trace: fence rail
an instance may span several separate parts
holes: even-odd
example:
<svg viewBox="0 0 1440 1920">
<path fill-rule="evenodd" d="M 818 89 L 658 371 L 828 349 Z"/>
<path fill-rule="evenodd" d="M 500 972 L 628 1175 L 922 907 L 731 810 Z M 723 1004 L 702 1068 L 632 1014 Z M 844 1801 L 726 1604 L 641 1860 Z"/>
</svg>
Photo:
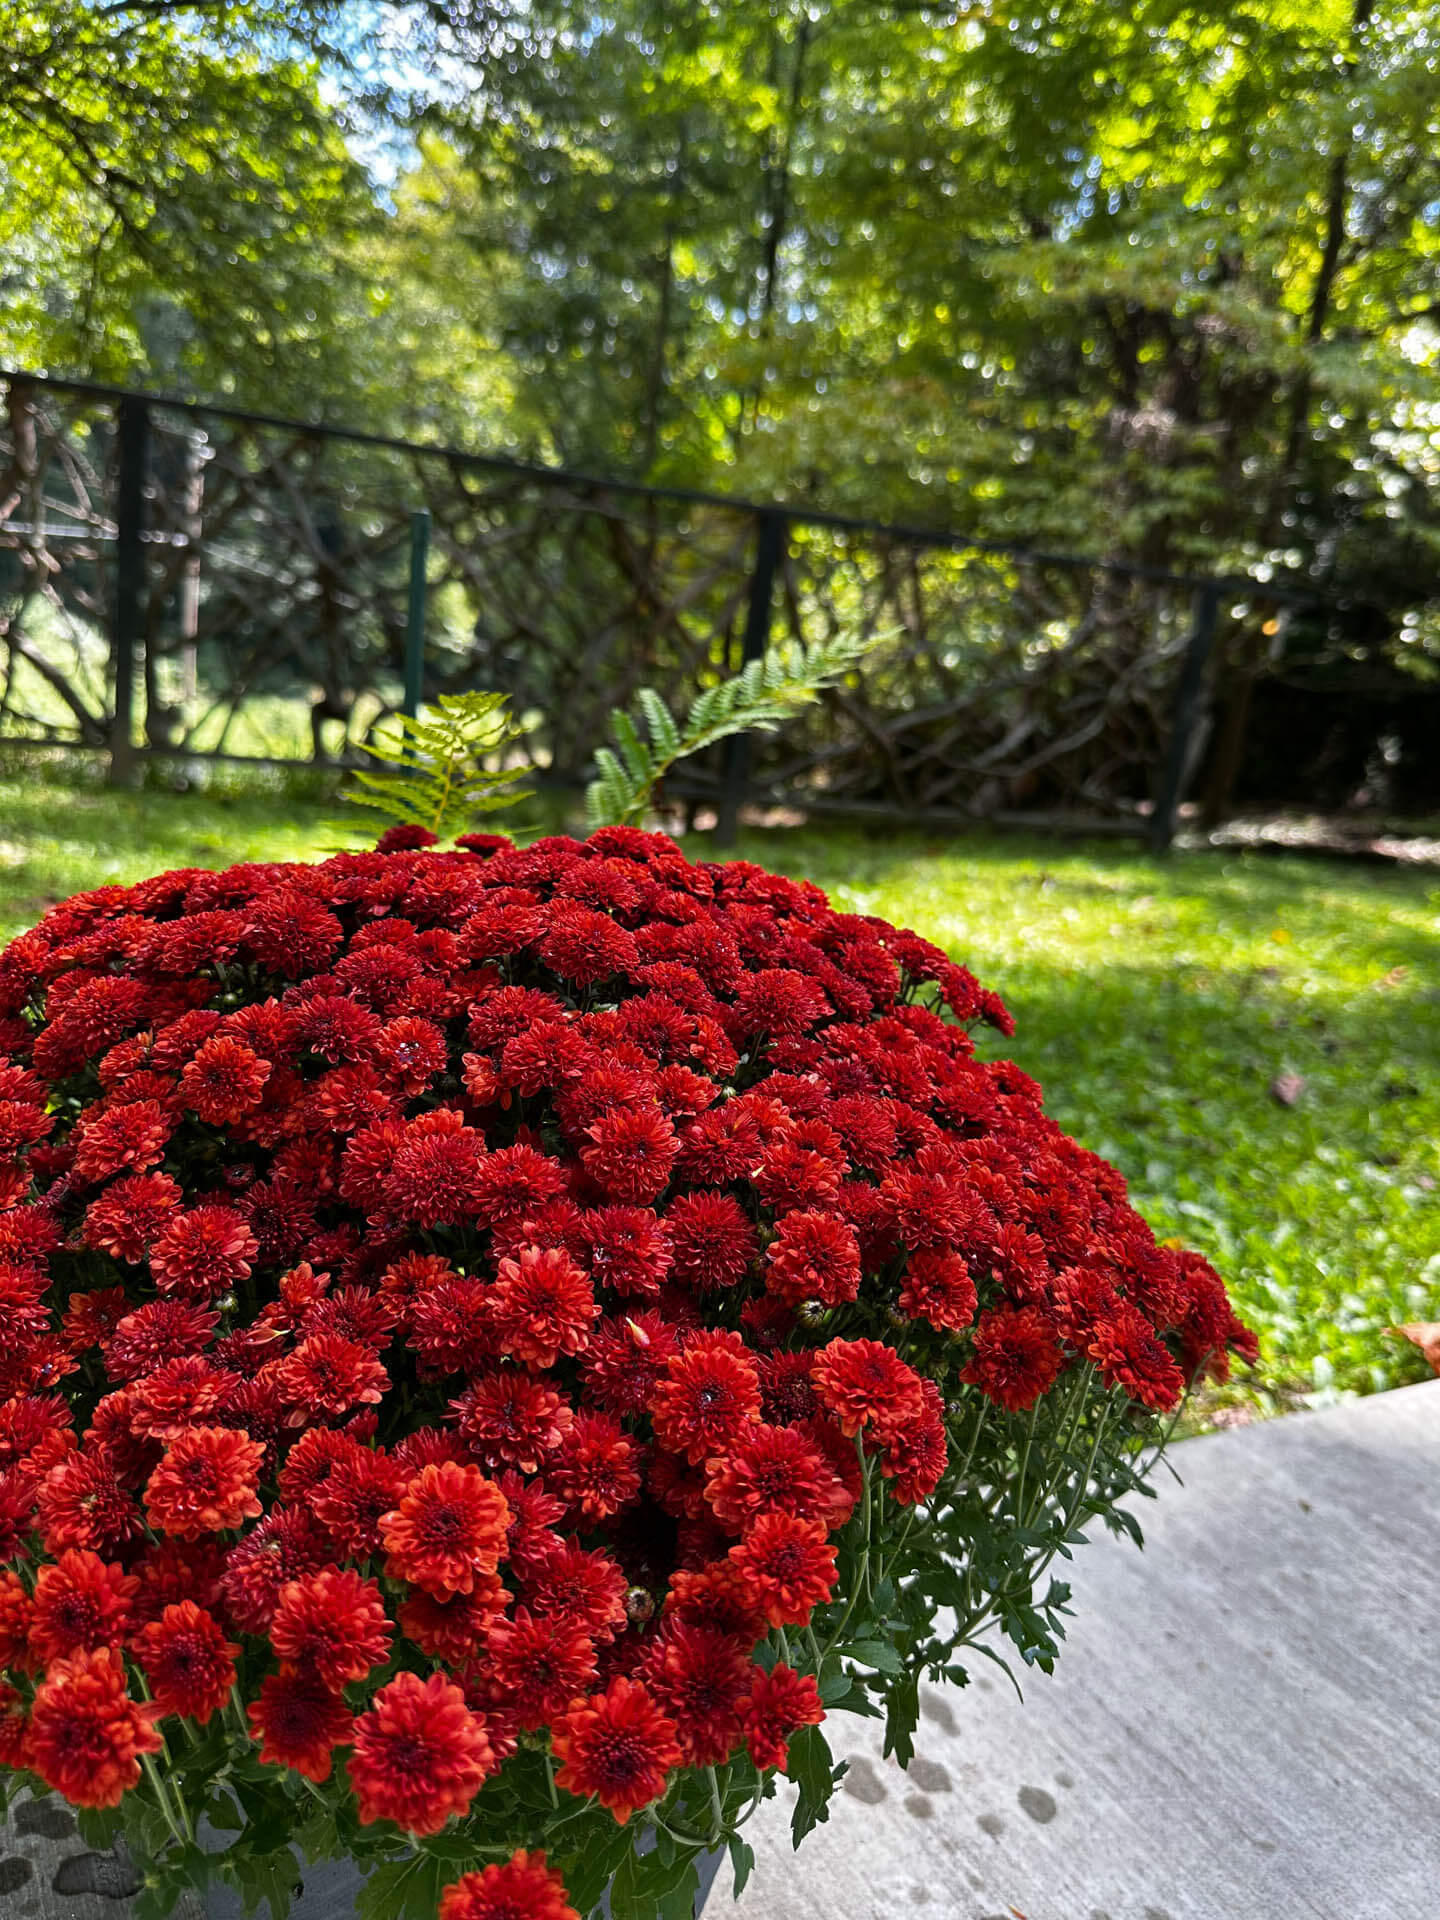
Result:
<svg viewBox="0 0 1440 1920">
<path fill-rule="evenodd" d="M 714 804 L 724 833 L 746 799 L 916 819 L 1085 818 L 1168 845 L 1204 739 L 1211 660 L 1241 630 L 1258 637 L 1321 599 L 1304 581 L 1194 575 L 679 488 L 660 488 L 216 406 L 15 372 L 0 378 L 0 739 L 104 750 L 119 781 L 142 755 L 269 760 L 353 758 L 386 715 L 451 688 L 480 684 L 508 692 L 552 778 L 581 780 L 607 711 L 649 683 L 679 703 L 783 634 L 812 640 L 843 629 L 884 636 L 859 671 L 780 733 L 741 741 L 689 771 L 689 797 Z"/>
</svg>

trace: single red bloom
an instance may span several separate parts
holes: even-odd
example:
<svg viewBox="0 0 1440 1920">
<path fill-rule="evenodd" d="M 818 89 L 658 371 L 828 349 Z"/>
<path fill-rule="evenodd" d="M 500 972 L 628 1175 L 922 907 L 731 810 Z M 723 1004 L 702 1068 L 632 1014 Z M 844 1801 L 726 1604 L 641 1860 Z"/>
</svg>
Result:
<svg viewBox="0 0 1440 1920">
<path fill-rule="evenodd" d="M 586 1129 L 590 1143 L 581 1149 L 581 1159 L 587 1171 L 613 1199 L 626 1202 L 650 1202 L 657 1198 L 667 1184 L 680 1146 L 669 1118 L 658 1106 L 610 1111 Z"/>
<path fill-rule="evenodd" d="M 259 1245 L 243 1216 L 232 1208 L 219 1205 L 204 1205 L 172 1215 L 150 1248 L 150 1269 L 159 1292 L 217 1298 L 248 1276 Z"/>
<path fill-rule="evenodd" d="M 499 1350 L 537 1368 L 551 1368 L 561 1353 L 572 1354 L 583 1349 L 599 1311 L 589 1280 L 564 1250 L 523 1246 L 516 1257 L 502 1259 L 486 1302 Z"/>
<path fill-rule="evenodd" d="M 549 1552 L 532 1567 L 521 1568 L 521 1585 L 537 1612 L 555 1616 L 583 1628 L 593 1636 L 610 1638 L 627 1624 L 625 1601 L 628 1583 L 620 1567 L 603 1552 L 586 1550 L 573 1540 Z"/>
<path fill-rule="evenodd" d="M 585 1214 L 581 1231 L 588 1247 L 591 1276 L 597 1285 L 607 1286 L 623 1296 L 650 1298 L 657 1296 L 670 1268 L 672 1257 L 670 1238 L 666 1228 L 647 1207 L 610 1206 Z"/>
<path fill-rule="evenodd" d="M 371 1449 L 345 1436 L 347 1451 L 338 1458 L 321 1485 L 312 1490 L 310 1505 L 316 1520 L 332 1536 L 334 1545 L 348 1557 L 365 1558 L 379 1551 L 382 1516 L 396 1508 L 404 1493 L 409 1477 L 382 1449 Z"/>
<path fill-rule="evenodd" d="M 205 1533 L 236 1528 L 262 1513 L 257 1487 L 265 1450 L 261 1442 L 230 1428 L 202 1426 L 176 1432 L 146 1485 L 145 1500 L 151 1524 L 160 1531 L 191 1540 Z"/>
<path fill-rule="evenodd" d="M 457 1223 L 475 1214 L 475 1192 L 483 1159 L 483 1136 L 475 1129 L 466 1126 L 461 1115 L 441 1107 L 407 1123 L 395 1145 L 389 1170 L 381 1182 L 386 1209 L 398 1220 L 424 1227 Z M 366 1136 L 357 1134 L 347 1155 L 353 1154 Z"/>
<path fill-rule="evenodd" d="M 47 1470 L 36 1489 L 36 1525 L 46 1550 L 55 1555 L 72 1546 L 101 1552 L 118 1551 L 141 1531 L 140 1515 L 132 1497 L 120 1484 L 113 1461 L 103 1451 L 75 1453 Z"/>
<path fill-rule="evenodd" d="M 139 1581 L 120 1567 L 103 1561 L 92 1551 L 69 1548 L 54 1563 L 41 1568 L 36 1583 L 29 1644 L 39 1661 L 46 1664 L 79 1651 L 94 1651 L 105 1646 L 120 1647 L 130 1630 Z"/>
<path fill-rule="evenodd" d="M 442 1891 L 437 1920 L 581 1920 L 568 1901 L 563 1880 L 546 1866 L 544 1853 L 520 1850 L 505 1864 L 493 1864 L 465 1876 Z"/>
<path fill-rule="evenodd" d="M 1120 1302 L 1114 1312 L 1099 1319 L 1091 1329 L 1083 1347 L 1088 1356 L 1095 1361 L 1107 1385 L 1120 1388 L 1151 1410 L 1164 1411 L 1175 1407 L 1184 1392 L 1185 1379 L 1180 1367 L 1143 1313 L 1130 1302 Z"/>
<path fill-rule="evenodd" d="M 975 1332 L 973 1356 L 960 1378 L 979 1387 L 992 1400 L 1012 1412 L 1029 1408 L 1055 1381 L 1066 1362 L 1051 1320 L 1037 1307 L 994 1306 L 981 1315 Z"/>
<path fill-rule="evenodd" d="M 122 1382 L 134 1381 L 171 1359 L 201 1352 L 211 1342 L 220 1316 L 215 1309 L 196 1302 L 173 1299 L 151 1299 L 121 1319 L 103 1346 L 103 1358 L 111 1379 Z"/>
<path fill-rule="evenodd" d="M 829 1529 L 844 1525 L 855 1502 L 828 1462 L 799 1429 L 756 1422 L 725 1452 L 707 1462 L 706 1500 L 720 1525 L 739 1533 L 761 1512 L 787 1512 L 803 1519 L 820 1519 Z"/>
<path fill-rule="evenodd" d="M 204 1724 L 225 1703 L 236 1677 L 235 1660 L 241 1648 L 227 1641 L 219 1624 L 208 1611 L 187 1598 L 166 1606 L 158 1619 L 149 1621 L 134 1638 L 133 1648 L 161 1714 L 176 1714 Z"/>
<path fill-rule="evenodd" d="M 811 1379 L 821 1401 L 833 1413 L 846 1434 L 853 1435 L 869 1422 L 882 1418 L 896 1423 L 910 1409 L 919 1410 L 919 1378 L 891 1347 L 875 1340 L 832 1340 L 818 1355 Z"/>
<path fill-rule="evenodd" d="M 625 1824 L 632 1813 L 654 1802 L 665 1790 L 669 1771 L 681 1761 L 674 1720 L 662 1712 L 643 1684 L 617 1676 L 606 1690 L 578 1704 L 552 1724 L 552 1750 L 562 1764 L 556 1776 L 559 1785 L 579 1797 L 596 1796 L 620 1824 Z"/>
<path fill-rule="evenodd" d="M 671 1577 L 666 1603 L 666 1618 L 724 1633 L 748 1653 L 765 1633 L 766 1618 L 745 1575 L 727 1558 L 696 1569 L 679 1568 Z"/>
<path fill-rule="evenodd" d="M 471 1195 L 472 1216 L 497 1228 L 535 1213 L 549 1201 L 561 1197 L 568 1185 L 566 1174 L 557 1161 L 527 1145 L 519 1144 L 490 1153 L 481 1160 L 475 1175 Z"/>
<path fill-rule="evenodd" d="M 856 1299 L 861 1281 L 860 1247 L 852 1226 L 836 1215 L 810 1210 L 788 1212 L 780 1221 L 766 1257 L 766 1290 L 787 1304 L 797 1305 L 806 1300 L 816 1300 L 829 1307 Z"/>
<path fill-rule="evenodd" d="M 762 1770 L 773 1768 L 785 1769 L 788 1759 L 789 1736 L 804 1726 L 821 1724 L 826 1715 L 814 1678 L 796 1673 L 785 1664 L 777 1664 L 768 1674 L 756 1669 L 745 1718 L 745 1735 L 753 1763 Z"/>
<path fill-rule="evenodd" d="M 163 1743 L 153 1727 L 155 1707 L 134 1702 L 127 1692 L 123 1659 L 118 1650 L 105 1647 L 54 1662 L 35 1694 L 26 1747 L 26 1763 L 45 1783 L 76 1806 L 113 1807 L 140 1781 L 140 1756 L 158 1751 Z"/>
<path fill-rule="evenodd" d="M 901 1505 L 912 1505 L 931 1494 L 939 1484 L 949 1460 L 942 1398 L 938 1386 L 929 1379 L 920 1381 L 921 1410 L 918 1416 L 908 1411 L 895 1421 L 876 1420 L 872 1436 L 882 1446 L 881 1473 L 890 1483 L 891 1494 Z"/>
<path fill-rule="evenodd" d="M 732 1195 L 720 1193 L 693 1193 L 680 1196 L 670 1206 L 664 1218 L 673 1249 L 673 1278 L 699 1293 L 730 1286 L 742 1280 L 758 1252 L 755 1228 L 738 1201 Z"/>
<path fill-rule="evenodd" d="M 641 1489 L 640 1450 L 612 1415 L 601 1413 L 578 1413 L 570 1431 L 547 1470 L 547 1484 L 590 1524 L 611 1517 L 636 1499 Z"/>
<path fill-rule="evenodd" d="M 183 1104 L 202 1120 L 222 1126 L 235 1121 L 260 1103 L 272 1065 L 239 1040 L 218 1035 L 206 1040 L 181 1072 L 180 1093 Z"/>
<path fill-rule="evenodd" d="M 92 1108 L 72 1137 L 76 1150 L 73 1170 L 76 1181 L 93 1185 L 119 1172 L 143 1173 L 160 1162 L 175 1125 L 175 1118 L 156 1100 L 146 1099 L 106 1108 Z"/>
<path fill-rule="evenodd" d="M 775 1511 L 757 1516 L 739 1543 L 730 1549 L 729 1558 L 750 1585 L 771 1626 L 805 1625 L 815 1606 L 829 1599 L 836 1580 L 836 1549 L 828 1543 L 824 1524 Z"/>
<path fill-rule="evenodd" d="M 560 1445 L 574 1418 L 570 1408 L 552 1387 L 515 1367 L 501 1366 L 482 1374 L 452 1404 L 459 1418 L 459 1431 L 467 1443 L 491 1466 L 507 1465 L 525 1473 L 536 1473 L 543 1459 Z"/>
<path fill-rule="evenodd" d="M 181 1187 L 167 1175 L 156 1173 L 133 1174 L 112 1183 L 87 1207 L 82 1228 L 85 1245 L 135 1265 L 145 1258 L 151 1242 L 177 1210 L 183 1197 Z"/>
<path fill-rule="evenodd" d="M 221 1597 L 221 1580 L 225 1563 L 225 1544 L 213 1535 L 186 1542 L 167 1535 L 148 1546 L 133 1566 L 141 1587 L 135 1602 L 136 1619 L 147 1623 L 160 1617 L 166 1607 L 188 1599 L 208 1609 L 218 1609 Z"/>
<path fill-rule="evenodd" d="M 368 1711 L 356 1721 L 349 1775 L 363 1824 L 387 1818 L 416 1836 L 437 1833 L 452 1815 L 464 1815 L 495 1762 L 483 1719 L 469 1708 L 460 1689 L 438 1673 L 425 1680 L 403 1671 L 377 1693 Z"/>
<path fill-rule="evenodd" d="M 973 1321 L 977 1303 L 976 1289 L 965 1260 L 951 1249 L 918 1250 L 910 1255 L 899 1300 L 900 1311 L 912 1318 L 923 1319 L 938 1330 L 962 1333 Z"/>
<path fill-rule="evenodd" d="M 657 1384 L 651 1406 L 656 1435 L 662 1445 L 696 1464 L 732 1444 L 759 1415 L 760 1395 L 756 1368 L 738 1333 L 717 1331 L 698 1334 L 667 1362 L 666 1377 Z"/>
<path fill-rule="evenodd" d="M 26 1750 L 29 1728 L 25 1701 L 19 1692 L 7 1682 L 0 1681 L 0 1766 L 19 1771 L 27 1765 Z"/>
<path fill-rule="evenodd" d="M 305 1508 L 275 1510 L 226 1552 L 222 1586 L 225 1607 L 232 1622 L 244 1632 L 258 1636 L 267 1633 L 285 1584 L 332 1562 L 336 1544 L 312 1512 Z"/>
<path fill-rule="evenodd" d="M 674 1719 L 683 1764 L 700 1767 L 722 1764 L 741 1739 L 754 1668 L 729 1634 L 675 1620 L 667 1621 L 661 1641 L 645 1664 L 645 1683 L 662 1708 Z"/>
<path fill-rule="evenodd" d="M 341 1415 L 357 1407 L 379 1404 L 389 1383 L 389 1375 L 370 1347 L 333 1333 L 321 1333 L 302 1340 L 292 1353 L 274 1367 L 274 1379 L 292 1408 L 291 1425 L 299 1425 L 322 1414 Z"/>
<path fill-rule="evenodd" d="M 509 1514 L 503 1494 L 474 1467 L 446 1462 L 425 1467 L 410 1483 L 397 1508 L 381 1518 L 381 1538 L 387 1557 L 386 1572 L 411 1582 L 440 1598 L 473 1590 L 477 1574 L 493 1574 L 504 1547 Z"/>
<path fill-rule="evenodd" d="M 269 1633 L 274 1651 L 282 1661 L 336 1688 L 363 1678 L 388 1656 L 392 1633 L 377 1583 L 350 1569 L 327 1568 L 284 1585 Z"/>
<path fill-rule="evenodd" d="M 397 1617 L 402 1633 L 428 1657 L 455 1665 L 475 1655 L 484 1644 L 489 1627 L 512 1597 L 496 1575 L 478 1575 L 471 1593 L 456 1593 L 442 1600 L 416 1588 L 401 1605 Z"/>
<path fill-rule="evenodd" d="M 340 1693 L 317 1676 L 286 1667 L 262 1680 L 258 1697 L 247 1709 L 251 1736 L 260 1743 L 261 1763 L 287 1767 L 318 1783 L 331 1774 L 335 1749 L 349 1743 L 356 1722 Z"/>
<path fill-rule="evenodd" d="M 537 1616 L 520 1607 L 513 1618 L 499 1618 L 490 1625 L 485 1642 L 485 1664 L 489 1685 L 525 1729 L 539 1729 L 560 1713 L 594 1681 L 597 1665 L 594 1641 L 581 1625 L 557 1615 Z"/>
</svg>

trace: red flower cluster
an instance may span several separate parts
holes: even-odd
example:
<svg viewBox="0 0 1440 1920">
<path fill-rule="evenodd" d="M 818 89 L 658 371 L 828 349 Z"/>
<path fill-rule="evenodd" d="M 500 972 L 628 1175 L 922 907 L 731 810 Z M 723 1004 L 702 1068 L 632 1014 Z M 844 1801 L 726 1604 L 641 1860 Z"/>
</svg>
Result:
<svg viewBox="0 0 1440 1920">
<path fill-rule="evenodd" d="M 1158 1246 L 1111 1168 L 1063 1136 L 1018 1068 L 977 1058 L 970 1027 L 1011 1028 L 1001 1003 L 929 943 L 744 863 L 691 865 L 666 839 L 614 828 L 519 849 L 486 835 L 445 854 L 399 834 L 373 854 L 175 874 L 76 896 L 0 955 L 0 1549 L 4 1754 L 82 1805 L 113 1805 L 135 1782 L 167 1719 L 244 1712 L 262 1762 L 326 1781 L 340 1756 L 359 1818 L 429 1835 L 466 1810 L 519 1740 L 549 1742 L 558 1790 L 597 1798 L 620 1822 L 664 1793 L 671 1771 L 747 1753 L 758 1768 L 784 1766 L 790 1737 L 823 1717 L 814 1679 L 755 1652 L 771 1628 L 803 1627 L 834 1594 L 837 1544 L 872 1470 L 896 1502 L 924 1502 L 947 1470 L 946 1401 L 1022 1410 L 1078 1365 L 1148 1409 L 1174 1405 L 1188 1374 L 1252 1346 L 1205 1262 Z M 565 1920 L 564 1890 L 542 1856 L 523 1853 L 448 1890 L 445 1920 Z"/>
</svg>

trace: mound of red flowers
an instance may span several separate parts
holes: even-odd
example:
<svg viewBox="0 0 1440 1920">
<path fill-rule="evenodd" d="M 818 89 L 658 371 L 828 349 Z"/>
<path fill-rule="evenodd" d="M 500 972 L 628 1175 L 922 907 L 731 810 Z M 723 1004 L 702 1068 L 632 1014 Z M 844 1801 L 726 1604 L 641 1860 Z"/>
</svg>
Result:
<svg viewBox="0 0 1440 1920">
<path fill-rule="evenodd" d="M 1012 1029 L 1002 1003 L 930 943 L 744 863 L 692 864 L 665 838 L 612 827 L 583 842 L 471 836 L 446 853 L 399 829 L 368 855 L 168 874 L 71 898 L 0 955 L 0 1756 L 81 1807 L 134 1812 L 130 1844 L 192 1872 L 197 1819 L 250 1833 L 231 1849 L 242 1885 L 313 1822 L 370 1866 L 431 1860 L 445 1920 L 562 1919 L 629 1855 L 631 1816 L 662 1837 L 651 1879 L 681 1850 L 725 1838 L 826 1711 L 935 1659 L 924 1636 L 886 1624 L 924 1568 L 883 1543 L 942 1534 L 941 1506 L 963 1516 L 935 1559 L 961 1557 L 965 1490 L 1012 1471 L 1028 1419 L 1036 1500 L 1013 1524 L 1076 1518 L 1040 1497 L 1040 1437 L 1109 1417 L 1125 1444 L 1203 1368 L 1254 1349 L 1205 1261 L 1157 1244 L 1110 1167 L 1063 1135 L 1018 1067 L 977 1057 L 972 1028 Z"/>
</svg>

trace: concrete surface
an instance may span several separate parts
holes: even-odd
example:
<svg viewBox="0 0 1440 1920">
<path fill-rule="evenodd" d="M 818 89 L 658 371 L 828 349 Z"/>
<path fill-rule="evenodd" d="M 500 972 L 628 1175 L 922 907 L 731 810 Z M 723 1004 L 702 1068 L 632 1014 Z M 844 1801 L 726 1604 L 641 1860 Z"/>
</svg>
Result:
<svg viewBox="0 0 1440 1920">
<path fill-rule="evenodd" d="M 706 1914 L 742 1920 L 1144 1920 L 1440 1920 L 1440 1690 L 1434 1679 L 1436 1575 L 1440 1552 L 1440 1380 L 1331 1410 L 1188 1442 L 1173 1455 L 1184 1481 L 1143 1506 L 1146 1552 L 1101 1535 L 1076 1555 L 1074 1622 L 1055 1676 L 1031 1675 L 1023 1708 L 998 1670 L 980 1668 L 970 1689 L 928 1692 L 910 1774 L 882 1761 L 872 1723 L 837 1716 L 827 1731 L 852 1766 L 827 1824 L 791 1854 L 786 1804 L 771 1806 L 746 1829 L 758 1854 L 755 1876 L 737 1908 L 723 1870 Z M 19 1806 L 0 1835 L 0 1920 L 125 1920 L 126 1869 L 84 1848 L 64 1807 L 48 1802 Z M 339 1920 L 346 1902 L 322 1871 L 312 1889 L 326 1920 Z"/>
<path fill-rule="evenodd" d="M 1054 1676 L 1030 1675 L 1023 1707 L 1001 1673 L 980 1661 L 971 1688 L 928 1693 L 909 1776 L 882 1760 L 874 1723 L 836 1717 L 826 1730 L 851 1769 L 824 1825 L 791 1854 L 785 1805 L 768 1807 L 751 1825 L 758 1865 L 737 1909 L 717 1887 L 715 1916 L 768 1920 L 1142 1920 L 1440 1920 L 1440 1689 L 1436 1683 L 1436 1583 L 1440 1560 L 1440 1380 L 1332 1409 L 1186 1442 L 1172 1457 L 1185 1482 L 1142 1504 L 1145 1553 L 1102 1533 L 1075 1556 L 1075 1619 Z"/>
</svg>

